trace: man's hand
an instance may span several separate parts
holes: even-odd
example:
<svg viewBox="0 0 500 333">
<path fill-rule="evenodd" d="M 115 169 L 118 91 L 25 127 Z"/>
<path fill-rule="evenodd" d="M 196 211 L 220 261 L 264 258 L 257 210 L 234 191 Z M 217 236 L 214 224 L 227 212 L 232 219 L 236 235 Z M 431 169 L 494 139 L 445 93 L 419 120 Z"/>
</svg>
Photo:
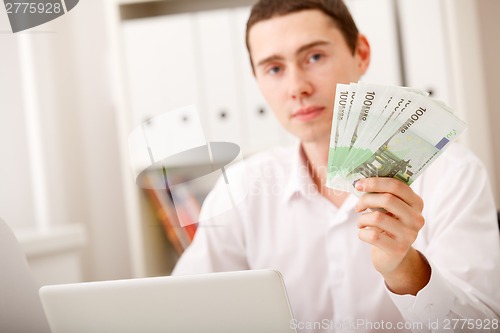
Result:
<svg viewBox="0 0 500 333">
<path fill-rule="evenodd" d="M 358 237 L 362 240 L 372 245 L 372 261 L 375 267 L 383 276 L 387 285 L 392 292 L 399 294 L 415 294 L 426 285 L 430 278 L 430 266 L 422 255 L 411 246 L 416 239 L 420 230 L 424 224 L 424 219 L 422 215 L 423 201 L 409 186 L 396 179 L 379 177 L 362 179 L 356 182 L 355 186 L 358 191 L 366 192 L 359 200 L 356 206 L 356 211 L 361 212 L 367 209 L 373 210 L 363 214 L 358 221 L 359 232 Z"/>
</svg>

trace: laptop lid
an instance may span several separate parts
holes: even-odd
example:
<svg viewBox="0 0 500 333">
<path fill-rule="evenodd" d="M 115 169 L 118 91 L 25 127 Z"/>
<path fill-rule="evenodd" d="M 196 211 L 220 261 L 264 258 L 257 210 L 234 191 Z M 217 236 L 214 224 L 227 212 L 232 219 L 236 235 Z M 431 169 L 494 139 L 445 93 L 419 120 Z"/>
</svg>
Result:
<svg viewBox="0 0 500 333">
<path fill-rule="evenodd" d="M 38 286 L 33 276 L 21 247 L 10 227 L 0 218 L 0 332 L 31 332 L 50 333 L 49 326 L 43 310 L 38 293 Z"/>
<path fill-rule="evenodd" d="M 43 306 L 53 333 L 100 332 L 116 333 L 137 332 L 166 332 L 185 333 L 214 332 L 220 333 L 251 332 L 267 333 L 296 332 L 291 328 L 292 314 L 282 277 L 279 272 L 270 270 L 251 270 L 183 276 L 174 276 L 45 286 L 39 290 Z"/>
</svg>

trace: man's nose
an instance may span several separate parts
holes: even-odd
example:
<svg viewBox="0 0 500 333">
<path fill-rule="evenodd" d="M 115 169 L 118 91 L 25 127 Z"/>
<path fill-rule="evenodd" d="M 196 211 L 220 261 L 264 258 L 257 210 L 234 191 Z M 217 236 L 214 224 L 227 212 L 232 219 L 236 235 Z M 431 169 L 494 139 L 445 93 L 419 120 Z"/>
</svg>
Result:
<svg viewBox="0 0 500 333">
<path fill-rule="evenodd" d="M 311 83 L 306 74 L 300 69 L 295 68 L 290 71 L 290 83 L 289 87 L 290 91 L 290 96 L 294 99 L 300 99 L 311 95 L 313 91 L 313 87 Z"/>
</svg>

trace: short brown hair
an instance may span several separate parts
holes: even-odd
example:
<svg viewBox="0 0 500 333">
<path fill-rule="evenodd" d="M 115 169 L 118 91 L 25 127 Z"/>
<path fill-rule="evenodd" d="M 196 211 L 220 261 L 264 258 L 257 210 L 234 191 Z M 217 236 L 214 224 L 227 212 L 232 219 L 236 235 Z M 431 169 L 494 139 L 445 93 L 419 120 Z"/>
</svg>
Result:
<svg viewBox="0 0 500 333">
<path fill-rule="evenodd" d="M 253 70 L 253 63 L 250 52 L 249 37 L 249 31 L 258 22 L 270 19 L 274 17 L 281 16 L 305 10 L 319 10 L 331 18 L 333 22 L 341 32 L 348 46 L 353 54 L 355 53 L 358 34 L 358 30 L 354 21 L 348 9 L 342 0 L 259 0 L 252 8 L 246 27 L 246 44 Z"/>
</svg>

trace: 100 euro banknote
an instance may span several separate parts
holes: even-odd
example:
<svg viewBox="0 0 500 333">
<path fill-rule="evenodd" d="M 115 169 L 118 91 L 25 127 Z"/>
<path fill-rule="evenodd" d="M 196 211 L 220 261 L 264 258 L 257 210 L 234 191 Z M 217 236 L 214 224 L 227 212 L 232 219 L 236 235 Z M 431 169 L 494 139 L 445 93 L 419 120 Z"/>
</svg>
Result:
<svg viewBox="0 0 500 333">
<path fill-rule="evenodd" d="M 350 138 L 353 143 L 351 147 L 339 146 L 332 142 L 329 157 L 327 186 L 336 189 L 352 192 L 357 194 L 352 185 L 355 180 L 368 177 L 390 177 L 398 179 L 409 185 L 442 153 L 449 143 L 453 141 L 466 129 L 466 125 L 446 108 L 422 94 L 410 92 L 406 89 L 401 91 L 400 97 L 394 93 L 390 96 L 386 94 L 384 98 L 392 101 L 387 112 L 375 111 L 371 113 L 371 120 L 372 128 L 366 125 L 357 138 Z M 393 104 L 403 100 L 405 106 L 398 113 L 392 112 L 390 108 L 395 108 Z M 347 138 L 337 138 L 337 142 L 347 142 Z M 379 107 L 388 107 L 388 103 L 379 103 Z"/>
</svg>

